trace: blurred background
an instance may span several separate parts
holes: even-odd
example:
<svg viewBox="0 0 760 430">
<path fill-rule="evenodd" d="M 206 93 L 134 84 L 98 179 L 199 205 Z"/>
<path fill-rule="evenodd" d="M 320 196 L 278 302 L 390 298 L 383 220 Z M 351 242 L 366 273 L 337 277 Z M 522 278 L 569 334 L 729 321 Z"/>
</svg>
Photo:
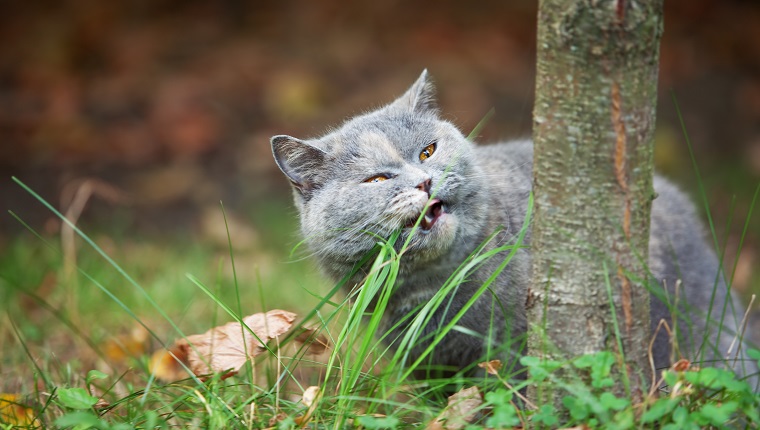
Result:
<svg viewBox="0 0 760 430">
<path fill-rule="evenodd" d="M 467 134 L 493 107 L 496 113 L 479 136 L 479 142 L 530 136 L 534 80 L 536 1 L 347 2 L 334 0 L 278 2 L 141 0 L 119 2 L 61 0 L 57 1 L 4 1 L 0 18 L 0 262 L 0 301 L 16 304 L 29 322 L 20 331 L 28 339 L 49 339 L 39 327 L 49 311 L 39 310 L 42 301 L 73 316 L 111 301 L 95 289 L 69 289 L 61 277 L 77 278 L 61 273 L 61 264 L 71 273 L 74 263 L 104 277 L 103 286 L 122 292 L 130 291 L 129 283 L 106 270 L 98 256 L 88 260 L 80 240 L 68 243 L 59 219 L 10 178 L 16 176 L 55 207 L 72 217 L 103 249 L 128 268 L 162 306 L 182 298 L 175 311 L 184 318 L 210 309 L 177 291 L 198 291 L 184 279 L 184 271 L 199 273 L 225 288 L 230 278 L 226 232 L 219 201 L 225 203 L 243 291 L 259 291 L 243 297 L 261 307 L 304 306 L 303 299 L 317 301 L 307 289 L 324 283 L 303 252 L 291 253 L 299 240 L 288 184 L 272 161 L 268 138 L 275 134 L 313 137 L 351 115 L 379 106 L 400 95 L 426 67 L 436 81 L 443 113 Z M 728 270 L 736 266 L 734 286 L 745 294 L 760 291 L 760 243 L 760 215 L 747 216 L 760 176 L 760 2 L 753 0 L 667 0 L 661 52 L 656 167 L 690 192 L 703 208 L 698 182 L 673 99 L 680 105 Z M 9 210 L 60 251 L 49 251 Z M 137 308 L 140 298 L 123 299 Z M 149 320 L 156 312 L 139 314 Z"/>
</svg>

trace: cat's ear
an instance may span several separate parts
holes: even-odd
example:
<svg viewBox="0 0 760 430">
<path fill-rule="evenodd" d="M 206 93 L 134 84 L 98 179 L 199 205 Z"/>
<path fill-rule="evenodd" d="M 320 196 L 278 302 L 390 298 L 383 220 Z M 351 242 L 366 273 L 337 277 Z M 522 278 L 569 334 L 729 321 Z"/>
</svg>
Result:
<svg viewBox="0 0 760 430">
<path fill-rule="evenodd" d="M 299 139 L 284 135 L 279 135 L 271 138 L 271 142 L 274 158 L 278 166 L 284 174 L 288 177 L 295 188 L 305 197 L 312 191 L 319 188 L 319 180 L 327 154 L 323 151 Z"/>
<path fill-rule="evenodd" d="M 406 91 L 406 93 L 394 101 L 389 107 L 394 110 L 402 110 L 407 112 L 422 113 L 428 113 L 437 114 L 438 110 L 437 102 L 435 96 L 435 90 L 434 86 L 430 80 L 427 70 L 425 69 L 414 84 Z"/>
</svg>

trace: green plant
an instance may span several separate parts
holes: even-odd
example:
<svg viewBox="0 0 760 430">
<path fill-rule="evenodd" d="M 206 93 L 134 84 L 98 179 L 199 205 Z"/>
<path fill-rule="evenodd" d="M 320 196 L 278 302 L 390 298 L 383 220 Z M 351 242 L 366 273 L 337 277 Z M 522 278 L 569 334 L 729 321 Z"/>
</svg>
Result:
<svg viewBox="0 0 760 430">
<path fill-rule="evenodd" d="M 66 308 L 39 296 L 37 301 L 56 323 L 31 331 L 23 316 L 8 310 L 11 321 L 20 321 L 15 336 L 24 348 L 41 387 L 25 399 L 11 403 L 30 415 L 0 417 L 5 426 L 122 429 L 196 426 L 205 428 L 300 427 L 341 428 L 352 424 L 370 428 L 400 428 L 434 422 L 446 404 L 445 394 L 462 387 L 478 385 L 486 401 L 472 413 L 471 428 L 519 426 L 550 428 L 584 425 L 593 428 L 692 428 L 760 425 L 758 396 L 746 382 L 737 380 L 731 372 L 708 367 L 663 373 L 664 388 L 650 394 L 642 404 L 633 404 L 625 395 L 607 392 L 614 378 L 621 377 L 617 356 L 610 351 L 557 361 L 524 356 L 520 363 L 528 369 L 527 379 L 510 380 L 516 374 L 508 367 L 485 377 L 471 377 L 463 373 L 421 381 L 410 378 L 411 373 L 424 368 L 424 357 L 450 330 L 456 330 L 460 312 L 430 339 L 421 339 L 418 328 L 428 323 L 435 309 L 446 309 L 449 296 L 474 268 L 501 253 L 503 271 L 527 232 L 527 222 L 515 244 L 488 251 L 482 245 L 459 267 L 432 300 L 409 316 L 409 328 L 390 352 L 378 317 L 393 291 L 404 246 L 397 252 L 393 237 L 387 241 L 379 240 L 375 252 L 364 260 L 372 268 L 363 285 L 348 299 L 337 298 L 341 283 L 324 292 L 310 291 L 304 295 L 318 302 L 306 308 L 305 319 L 330 339 L 332 347 L 328 363 L 311 361 L 302 347 L 288 357 L 284 351 L 292 339 L 285 338 L 236 376 L 223 380 L 218 375 L 204 381 L 192 378 L 168 384 L 154 380 L 144 355 L 132 358 L 127 369 L 94 370 L 75 357 L 60 361 L 54 357 L 37 361 L 35 343 L 52 335 L 51 329 L 73 333 L 81 346 L 98 352 L 91 361 L 107 362 L 97 332 L 97 312 L 107 311 L 119 325 L 130 318 L 151 328 L 157 342 L 165 343 L 166 334 L 155 329 L 160 323 L 172 327 L 176 336 L 195 315 L 187 309 L 202 298 L 211 310 L 192 328 L 205 327 L 218 321 L 217 311 L 239 321 L 248 302 L 253 302 L 233 266 L 231 279 L 220 276 L 221 269 L 211 287 L 194 275 L 167 281 L 161 276 L 157 287 L 143 286 L 130 273 L 141 273 L 140 269 L 117 266 L 114 257 L 103 259 L 105 252 L 94 240 L 85 241 L 97 252 L 79 258 L 80 310 L 96 312 L 84 322 L 70 318 Z M 57 244 L 39 235 L 49 254 L 18 244 L 8 267 L 44 262 L 54 268 L 62 261 L 56 255 Z M 562 405 L 533 405 L 521 398 L 520 391 L 529 385 L 547 384 L 565 392 Z M 312 408 L 296 399 L 312 384 L 320 387 Z M 199 294 L 178 308 L 176 297 L 186 293 L 188 277 Z M 427 345 L 421 359 L 410 361 L 409 350 L 420 343 Z M 21 285 L 23 277 L 2 275 L 5 285 Z M 2 294 L 15 298 L 34 292 L 18 288 Z M 146 317 L 145 304 L 158 306 L 158 317 Z M 497 273 L 483 285 L 477 294 L 486 294 Z M 125 295 L 121 285 L 131 286 L 137 298 Z M 556 377 L 559 370 L 572 369 L 563 380 Z M 204 255 L 190 262 L 198 271 L 198 262 L 211 257 Z M 187 321 L 178 321 L 176 316 L 188 315 Z M 750 356 L 760 360 L 760 353 L 753 351 Z"/>
<path fill-rule="evenodd" d="M 718 368 L 707 367 L 703 368 L 689 368 L 683 371 L 670 370 L 664 371 L 662 379 L 666 385 L 662 390 L 662 395 L 651 400 L 641 418 L 643 424 L 656 424 L 667 430 L 711 427 L 716 428 L 729 428 L 742 425 L 760 426 L 760 394 L 754 392 L 746 381 L 737 379 L 733 372 Z M 756 360 L 760 360 L 760 351 L 752 350 L 748 353 Z"/>
</svg>

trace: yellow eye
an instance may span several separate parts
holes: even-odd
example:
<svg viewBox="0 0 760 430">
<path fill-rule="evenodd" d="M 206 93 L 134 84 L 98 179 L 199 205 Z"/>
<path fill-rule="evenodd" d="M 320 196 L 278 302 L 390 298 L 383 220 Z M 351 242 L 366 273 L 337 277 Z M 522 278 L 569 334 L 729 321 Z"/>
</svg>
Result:
<svg viewBox="0 0 760 430">
<path fill-rule="evenodd" d="M 435 151 L 436 147 L 436 142 L 434 142 L 425 147 L 425 148 L 419 155 L 420 162 L 421 161 L 423 161 L 427 159 L 432 156 Z"/>
<path fill-rule="evenodd" d="M 377 175 L 364 180 L 365 183 L 374 183 L 384 181 L 388 179 L 386 176 L 382 175 Z"/>
</svg>

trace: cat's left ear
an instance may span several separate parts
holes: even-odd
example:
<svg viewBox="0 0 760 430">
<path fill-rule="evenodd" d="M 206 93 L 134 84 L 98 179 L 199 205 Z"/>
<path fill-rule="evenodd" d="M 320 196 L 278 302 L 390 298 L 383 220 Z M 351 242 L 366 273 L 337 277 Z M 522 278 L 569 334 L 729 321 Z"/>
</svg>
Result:
<svg viewBox="0 0 760 430">
<path fill-rule="evenodd" d="M 394 101 L 389 107 L 392 109 L 398 109 L 409 112 L 418 113 L 426 113 L 437 114 L 438 110 L 437 102 L 435 96 L 435 88 L 430 79 L 427 70 L 425 69 L 414 84 L 408 89 L 406 93 Z"/>
</svg>

